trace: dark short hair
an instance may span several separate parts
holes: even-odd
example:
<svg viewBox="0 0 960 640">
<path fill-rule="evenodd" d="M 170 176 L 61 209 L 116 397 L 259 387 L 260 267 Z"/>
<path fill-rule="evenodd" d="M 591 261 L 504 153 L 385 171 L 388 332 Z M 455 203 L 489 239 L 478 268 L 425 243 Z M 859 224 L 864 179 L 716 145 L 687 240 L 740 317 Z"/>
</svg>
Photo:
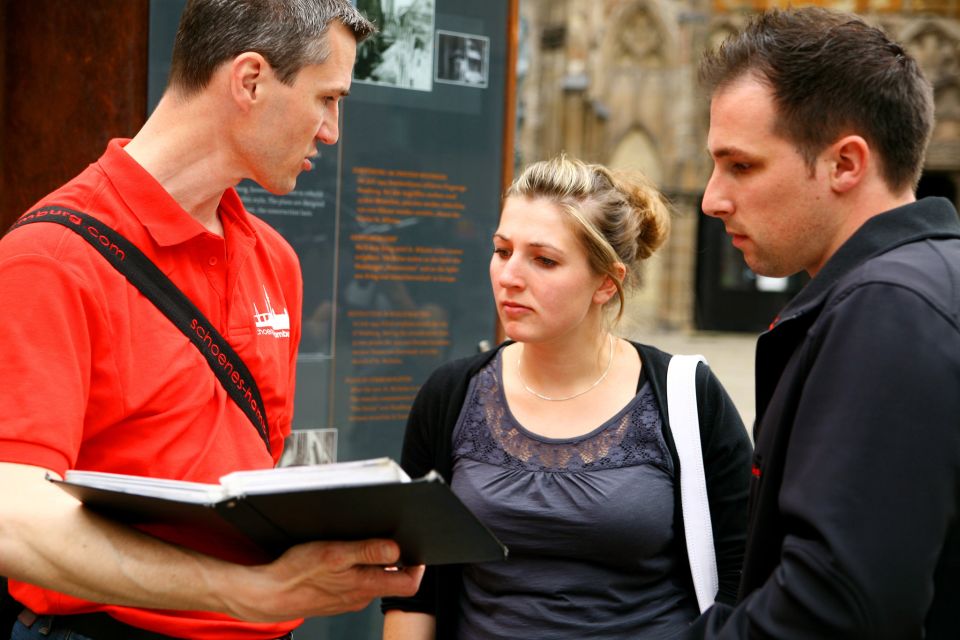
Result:
<svg viewBox="0 0 960 640">
<path fill-rule="evenodd" d="M 711 95 L 749 74 L 770 86 L 777 109 L 777 133 L 796 144 L 812 172 L 817 155 L 846 132 L 860 134 L 877 154 L 883 179 L 894 192 L 917 185 L 933 126 L 933 90 L 915 60 L 881 30 L 870 26 L 857 16 L 814 7 L 793 10 L 773 10 L 754 16 L 740 33 L 729 37 L 720 47 L 705 54 L 700 63 L 700 81 Z"/>
<path fill-rule="evenodd" d="M 306 65 L 322 63 L 329 54 L 326 36 L 331 22 L 340 22 L 352 32 L 359 43 L 376 31 L 375 27 L 347 0 L 189 0 L 182 13 L 173 51 L 169 85 L 188 95 L 201 90 L 208 84 L 215 70 L 222 64 L 245 52 L 252 51 L 263 55 L 283 83 L 292 84 L 299 70 Z"/>
</svg>

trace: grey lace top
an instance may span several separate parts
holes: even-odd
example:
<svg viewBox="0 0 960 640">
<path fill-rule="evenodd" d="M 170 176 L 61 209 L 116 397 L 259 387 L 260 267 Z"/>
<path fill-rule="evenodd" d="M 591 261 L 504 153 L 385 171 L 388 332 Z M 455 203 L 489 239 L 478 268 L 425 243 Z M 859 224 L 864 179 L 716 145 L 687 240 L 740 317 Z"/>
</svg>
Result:
<svg viewBox="0 0 960 640">
<path fill-rule="evenodd" d="M 586 435 L 569 439 L 549 439 L 528 431 L 512 416 L 502 389 L 502 360 L 500 354 L 473 378 L 453 436 L 454 462 L 452 489 L 510 549 L 509 560 L 464 567 L 458 635 L 465 639 L 516 638 L 561 639 L 668 638 L 679 634 L 697 614 L 695 599 L 683 577 L 684 566 L 676 557 L 683 545 L 673 540 L 673 464 L 662 434 L 661 418 L 648 383 L 619 413 Z"/>
</svg>

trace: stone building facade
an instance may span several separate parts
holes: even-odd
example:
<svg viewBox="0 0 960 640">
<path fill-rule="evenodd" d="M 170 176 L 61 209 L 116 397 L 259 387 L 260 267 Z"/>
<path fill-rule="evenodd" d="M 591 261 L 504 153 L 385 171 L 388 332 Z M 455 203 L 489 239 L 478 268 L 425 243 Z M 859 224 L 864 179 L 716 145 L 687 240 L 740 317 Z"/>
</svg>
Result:
<svg viewBox="0 0 960 640">
<path fill-rule="evenodd" d="M 668 245 L 647 263 L 641 289 L 634 294 L 628 316 L 633 330 L 690 328 L 704 323 L 693 312 L 698 305 L 697 269 L 704 252 L 698 204 L 712 166 L 704 147 L 709 121 L 708 102 L 696 82 L 699 54 L 740 27 L 754 10 L 789 4 L 784 0 L 520 0 L 520 43 L 518 77 L 517 165 L 548 157 L 561 151 L 618 168 L 641 168 L 669 196 L 674 208 L 673 231 Z M 881 26 L 917 57 L 935 87 L 937 124 L 920 190 L 956 199 L 960 176 L 960 0 L 792 0 L 791 5 L 815 4 L 859 13 L 870 22 Z"/>
</svg>

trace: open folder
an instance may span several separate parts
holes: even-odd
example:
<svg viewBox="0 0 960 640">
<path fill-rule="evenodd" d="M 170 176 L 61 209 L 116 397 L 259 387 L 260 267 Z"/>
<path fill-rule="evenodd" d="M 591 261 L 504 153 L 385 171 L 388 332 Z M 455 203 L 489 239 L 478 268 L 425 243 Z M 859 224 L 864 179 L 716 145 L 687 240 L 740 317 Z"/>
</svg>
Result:
<svg viewBox="0 0 960 640">
<path fill-rule="evenodd" d="M 133 525 L 185 525 L 211 536 L 241 536 L 255 543 L 269 557 L 275 557 L 294 544 L 320 540 L 356 540 L 379 538 L 394 539 L 400 546 L 402 565 L 470 563 L 505 559 L 508 549 L 473 515 L 435 471 L 414 481 L 390 458 L 307 466 L 236 472 L 222 476 L 218 485 L 89 471 L 68 470 L 64 480 L 50 479 L 89 508 L 107 517 Z"/>
</svg>

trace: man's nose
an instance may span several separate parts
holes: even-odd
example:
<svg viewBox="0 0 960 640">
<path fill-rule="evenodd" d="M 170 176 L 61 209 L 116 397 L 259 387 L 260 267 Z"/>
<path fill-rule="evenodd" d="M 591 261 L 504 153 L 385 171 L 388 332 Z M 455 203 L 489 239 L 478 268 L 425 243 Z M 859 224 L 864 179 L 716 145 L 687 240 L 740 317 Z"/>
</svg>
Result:
<svg viewBox="0 0 960 640">
<path fill-rule="evenodd" d="M 339 114 L 338 109 L 334 108 L 332 116 L 324 119 L 317 131 L 316 138 L 322 143 L 328 145 L 332 145 L 336 144 L 339 138 Z"/>
<path fill-rule="evenodd" d="M 717 174 L 717 170 L 715 168 L 708 182 L 703 195 L 701 206 L 703 213 L 712 217 L 718 217 L 732 212 L 732 203 L 725 193 L 723 188 L 722 181 Z"/>
</svg>

